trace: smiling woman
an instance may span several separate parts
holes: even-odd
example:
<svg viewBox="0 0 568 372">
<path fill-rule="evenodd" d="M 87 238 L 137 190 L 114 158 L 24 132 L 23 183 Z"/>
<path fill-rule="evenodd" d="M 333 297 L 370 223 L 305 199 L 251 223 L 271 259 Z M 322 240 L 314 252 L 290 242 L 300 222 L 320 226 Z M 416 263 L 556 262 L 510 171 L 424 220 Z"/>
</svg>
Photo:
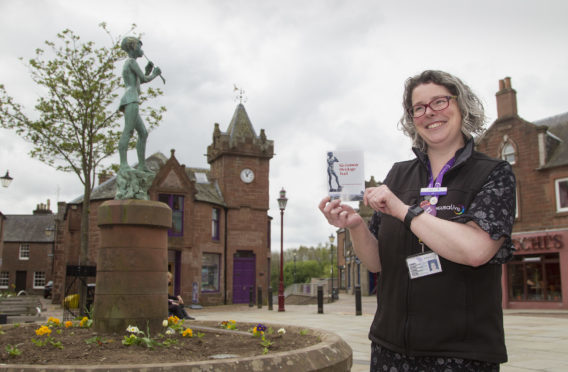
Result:
<svg viewBox="0 0 568 372">
<path fill-rule="evenodd" d="M 482 131 L 484 119 L 483 107 L 469 87 L 456 77 L 441 71 L 425 71 L 406 81 L 403 104 L 404 115 L 400 122 L 403 130 L 414 142 L 415 159 L 394 164 L 382 186 L 365 189 L 364 203 L 375 210 L 368 229 L 356 210 L 338 200 L 323 199 L 319 206 L 329 223 L 337 227 L 349 229 L 356 255 L 370 271 L 380 271 L 377 295 L 380 301 L 369 335 L 372 342 L 371 372 L 395 369 L 498 371 L 500 363 L 507 361 L 501 305 L 501 264 L 511 258 L 513 247 L 511 239 L 515 203 L 515 179 L 509 163 L 491 158 L 475 151 L 472 134 Z"/>
</svg>

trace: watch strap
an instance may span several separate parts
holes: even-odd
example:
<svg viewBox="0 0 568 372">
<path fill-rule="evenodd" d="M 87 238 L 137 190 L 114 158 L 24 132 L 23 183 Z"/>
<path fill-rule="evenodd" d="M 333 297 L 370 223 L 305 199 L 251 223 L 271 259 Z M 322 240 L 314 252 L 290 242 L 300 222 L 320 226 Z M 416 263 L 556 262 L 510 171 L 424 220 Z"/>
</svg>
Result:
<svg viewBox="0 0 568 372">
<path fill-rule="evenodd" d="M 424 212 L 424 209 L 417 205 L 413 205 L 411 206 L 410 206 L 404 219 L 404 223 L 410 231 L 410 227 L 412 219 Z"/>
</svg>

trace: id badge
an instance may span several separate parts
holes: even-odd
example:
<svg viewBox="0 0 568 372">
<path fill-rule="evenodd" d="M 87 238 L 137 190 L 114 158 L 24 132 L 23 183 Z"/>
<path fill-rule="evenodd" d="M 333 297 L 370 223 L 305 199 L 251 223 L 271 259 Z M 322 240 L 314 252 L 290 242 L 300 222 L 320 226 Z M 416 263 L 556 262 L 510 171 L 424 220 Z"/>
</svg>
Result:
<svg viewBox="0 0 568 372">
<path fill-rule="evenodd" d="M 433 252 L 426 253 L 422 253 L 417 255 L 410 256 L 406 259 L 410 277 L 412 279 L 418 278 L 442 272 L 441 264 L 437 253 Z"/>
</svg>

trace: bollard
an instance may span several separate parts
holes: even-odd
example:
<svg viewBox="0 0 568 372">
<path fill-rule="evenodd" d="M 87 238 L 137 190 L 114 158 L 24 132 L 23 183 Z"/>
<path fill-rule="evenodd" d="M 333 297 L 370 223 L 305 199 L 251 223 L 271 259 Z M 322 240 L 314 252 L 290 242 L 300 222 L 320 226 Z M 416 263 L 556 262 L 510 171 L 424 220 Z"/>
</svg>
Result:
<svg viewBox="0 0 568 372">
<path fill-rule="evenodd" d="M 272 287 L 269 287 L 268 290 L 268 310 L 273 310 L 273 296 Z"/>
<path fill-rule="evenodd" d="M 262 307 L 262 287 L 259 286 L 257 289 L 257 306 L 260 310 Z"/>
<path fill-rule="evenodd" d="M 355 289 L 355 302 L 356 312 L 356 316 L 358 316 L 362 315 L 362 311 L 361 294 L 361 290 L 360 286 L 356 286 Z"/>
<path fill-rule="evenodd" d="M 318 309 L 318 314 L 323 314 L 323 286 L 319 285 L 317 289 L 317 293 Z"/>
<path fill-rule="evenodd" d="M 249 307 L 253 307 L 254 305 L 254 290 L 252 286 L 250 287 L 249 288 Z"/>
</svg>

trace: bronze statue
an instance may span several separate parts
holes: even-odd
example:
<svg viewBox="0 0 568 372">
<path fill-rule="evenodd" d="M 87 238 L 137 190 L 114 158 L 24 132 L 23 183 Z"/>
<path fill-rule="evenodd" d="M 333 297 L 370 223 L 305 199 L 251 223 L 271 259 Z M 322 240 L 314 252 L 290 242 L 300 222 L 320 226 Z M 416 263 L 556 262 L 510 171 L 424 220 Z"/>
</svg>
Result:
<svg viewBox="0 0 568 372">
<path fill-rule="evenodd" d="M 117 178 L 117 190 L 116 199 L 148 199 L 147 190 L 150 185 L 153 175 L 146 166 L 145 159 L 146 144 L 148 133 L 139 111 L 140 84 L 150 82 L 159 75 L 165 83 L 159 67 L 154 67 L 153 63 L 149 60 L 143 73 L 136 60 L 136 59 L 143 56 L 142 43 L 138 38 L 129 36 L 124 38 L 121 43 L 121 49 L 128 53 L 129 58 L 124 63 L 122 74 L 125 84 L 126 90 L 120 102 L 119 110 L 124 113 L 125 125 L 118 146 L 120 161 L 120 166 Z M 138 161 L 137 169 L 133 169 L 128 165 L 127 158 L 128 144 L 135 129 L 139 137 L 136 146 Z"/>
</svg>

